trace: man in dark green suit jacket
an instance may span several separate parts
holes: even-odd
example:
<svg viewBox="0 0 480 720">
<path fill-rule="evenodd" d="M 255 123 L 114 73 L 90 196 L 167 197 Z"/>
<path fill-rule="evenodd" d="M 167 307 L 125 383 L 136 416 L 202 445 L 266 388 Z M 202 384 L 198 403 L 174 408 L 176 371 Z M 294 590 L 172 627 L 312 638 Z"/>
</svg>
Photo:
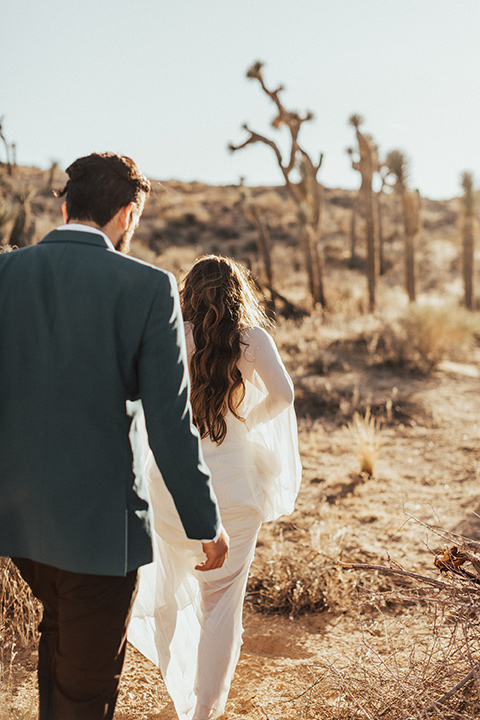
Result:
<svg viewBox="0 0 480 720">
<path fill-rule="evenodd" d="M 40 720 L 94 720 L 113 717 L 125 647 L 125 631 L 136 586 L 137 568 L 152 560 L 148 498 L 144 477 L 133 476 L 130 438 L 131 418 L 126 411 L 126 401 L 142 398 L 150 446 L 181 517 L 187 536 L 202 540 L 206 558 L 201 570 L 218 567 L 224 562 L 228 539 L 222 528 L 208 470 L 201 456 L 198 434 L 192 426 L 183 327 L 175 280 L 170 274 L 122 254 L 137 226 L 150 185 L 130 159 L 108 153 L 80 158 L 67 169 L 65 226 L 50 233 L 38 245 L 0 255 L 0 555 L 11 557 L 44 606 L 39 653 Z"/>
</svg>

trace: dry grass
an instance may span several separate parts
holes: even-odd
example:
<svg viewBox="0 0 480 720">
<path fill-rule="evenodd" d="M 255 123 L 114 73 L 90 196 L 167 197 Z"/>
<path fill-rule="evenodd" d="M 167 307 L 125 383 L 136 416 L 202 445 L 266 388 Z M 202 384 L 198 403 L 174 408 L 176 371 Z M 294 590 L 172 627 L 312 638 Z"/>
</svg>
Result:
<svg viewBox="0 0 480 720">
<path fill-rule="evenodd" d="M 293 618 L 308 612 L 318 612 L 327 608 L 327 589 L 325 577 L 317 560 L 318 554 L 314 551 L 309 549 L 305 552 L 297 552 L 294 558 L 284 554 L 277 554 L 271 559 L 262 563 L 257 562 L 255 566 L 255 573 L 249 577 L 246 601 L 255 610 L 265 613 L 281 613 Z"/>
<path fill-rule="evenodd" d="M 279 320 L 275 333 L 275 338 L 288 370 L 293 374 L 302 399 L 313 376 L 326 377 L 333 372 L 347 372 L 359 362 L 372 366 L 385 365 L 394 369 L 425 375 L 432 373 L 445 360 L 461 362 L 469 362 L 480 337 L 480 314 L 470 312 L 461 307 L 450 305 L 420 305 L 412 304 L 404 311 L 350 318 L 342 314 L 333 317 L 318 310 L 302 320 Z M 341 398 L 328 398 L 328 382 L 323 395 L 323 403 L 333 410 L 341 409 Z M 352 405 L 350 415 L 356 410 L 361 410 Z"/>
<path fill-rule="evenodd" d="M 32 694 L 28 697 L 22 698 L 21 707 L 18 707 L 18 702 L 14 700 L 14 694 L 11 681 L 13 673 L 10 667 L 10 674 L 6 681 L 2 677 L 2 683 L 0 687 L 0 720 L 37 720 L 38 716 L 38 707 L 36 695 Z"/>
<path fill-rule="evenodd" d="M 325 667 L 329 682 L 334 684 L 343 697 L 343 704 L 348 707 L 345 715 L 339 714 L 333 717 L 369 718 L 373 720 L 454 719 L 471 720 L 480 716 L 480 543 L 429 527 L 447 541 L 458 543 L 453 549 L 435 556 L 435 565 L 445 573 L 441 577 L 408 572 L 393 563 L 389 566 L 351 564 L 353 569 L 397 578 L 404 586 L 387 593 L 373 593 L 358 599 L 363 633 L 362 647 L 341 667 L 332 664 Z M 384 615 L 379 608 L 379 601 L 392 601 L 405 604 L 407 611 L 402 620 Z M 377 621 L 372 629 L 371 616 L 367 622 L 362 616 L 362 607 L 377 607 Z"/>
<path fill-rule="evenodd" d="M 427 374 L 433 371 L 443 359 L 463 361 L 467 360 L 480 334 L 480 317 L 478 313 L 471 313 L 462 308 L 449 305 L 411 305 L 405 315 L 396 321 L 386 323 L 379 333 L 373 337 L 370 348 L 376 361 L 404 368 L 411 371 Z"/>
<path fill-rule="evenodd" d="M 372 416 L 370 407 L 368 407 L 364 416 L 357 412 L 353 414 L 352 422 L 347 426 L 351 433 L 358 450 L 359 468 L 360 474 L 365 473 L 371 477 L 375 474 L 375 465 L 378 458 L 380 447 L 380 423 L 378 419 Z"/>
<path fill-rule="evenodd" d="M 394 564 L 379 570 L 379 565 L 354 564 L 355 573 L 334 565 L 331 559 L 315 549 L 315 541 L 297 544 L 294 557 L 281 531 L 269 559 L 256 565 L 255 575 L 250 578 L 247 602 L 258 611 L 285 614 L 293 618 L 305 613 L 320 612 L 330 606 L 340 607 L 339 598 L 332 595 L 333 587 L 337 595 L 341 587 L 344 605 L 348 597 L 349 611 L 356 609 L 363 640 L 353 643 L 349 652 L 317 661 L 311 668 L 311 679 L 305 690 L 289 700 L 288 704 L 303 716 L 326 720 L 441 720 L 472 720 L 480 716 L 480 543 L 443 534 L 444 539 L 457 542 L 466 559 L 462 565 L 441 577 L 410 573 Z M 3 561 L 2 566 L 2 632 L 7 618 L 8 624 L 27 643 L 33 640 L 37 609 L 12 570 L 10 563 Z M 8 664 L 2 661 L 0 720 L 29 720 L 34 717 L 34 701 L 22 711 L 13 711 L 9 698 L 12 693 L 12 666 L 15 655 L 11 651 Z M 405 606 L 403 614 L 392 613 L 393 604 Z M 290 716 L 286 705 L 285 717 Z"/>
<path fill-rule="evenodd" d="M 280 614 L 293 619 L 309 613 L 314 614 L 330 609 L 356 614 L 357 602 L 357 588 L 363 588 L 364 592 L 377 593 L 394 590 L 396 585 L 394 580 L 380 576 L 372 577 L 371 573 L 362 573 L 358 577 L 344 570 L 337 562 L 345 536 L 349 534 L 347 529 L 333 525 L 328 522 L 328 511 L 324 520 L 317 519 L 305 530 L 290 522 L 280 520 L 270 528 L 267 544 L 262 538 L 258 544 L 255 560 L 248 580 L 246 602 L 254 611 L 266 614 Z M 367 562 L 372 557 L 359 547 L 355 556 L 358 561 Z"/>
<path fill-rule="evenodd" d="M 372 592 L 368 598 L 360 592 L 358 599 L 358 623 L 362 630 L 362 642 L 352 642 L 350 649 L 342 654 L 331 653 L 310 667 L 310 681 L 303 691 L 288 701 L 288 705 L 303 717 L 327 720 L 470 720 L 480 717 L 480 636 L 478 625 L 478 586 L 473 591 L 453 580 L 437 581 L 439 586 L 432 586 L 429 579 L 418 576 L 406 587 L 384 593 Z M 400 616 L 382 610 L 381 606 L 393 600 L 405 603 L 405 612 Z M 290 716 L 285 706 L 285 717 Z"/>
<path fill-rule="evenodd" d="M 480 588 L 472 578 L 456 576 L 442 578 L 438 586 L 425 579 L 392 574 L 390 567 L 384 573 L 364 567 L 353 572 L 336 565 L 336 558 L 344 551 L 343 532 L 357 562 L 372 562 L 371 546 L 364 547 L 348 523 L 348 508 L 326 503 L 320 482 L 329 475 L 322 470 L 317 446 L 315 478 L 319 478 L 315 500 L 302 519 L 304 531 L 277 528 L 277 540 L 267 547 L 259 547 L 248 586 L 247 603 L 258 612 L 280 614 L 294 618 L 331 609 L 333 614 L 348 616 L 348 628 L 362 631 L 359 642 L 353 633 L 347 653 L 330 653 L 308 666 L 311 676 L 303 690 L 282 707 L 282 718 L 299 717 L 320 720 L 373 720 L 468 719 L 480 716 Z M 374 476 L 379 447 L 379 427 L 374 415 L 393 426 L 406 405 L 407 390 L 390 386 L 381 397 L 369 397 L 369 383 L 378 363 L 417 373 L 430 374 L 444 359 L 465 361 L 480 333 L 479 316 L 450 305 L 413 305 L 405 310 L 400 269 L 395 277 L 396 240 L 388 245 L 392 293 L 381 297 L 376 315 L 365 313 L 365 277 L 345 266 L 349 214 L 331 215 L 336 204 L 327 216 L 334 234 L 337 222 L 345 222 L 345 237 L 330 241 L 328 262 L 335 261 L 326 280 L 330 311 L 316 310 L 302 320 L 279 320 L 275 335 L 282 356 L 296 383 L 298 414 L 307 422 L 318 417 L 344 429 L 346 422 L 356 442 L 360 472 Z M 172 185 L 170 201 L 152 209 L 134 243 L 132 255 L 181 275 L 201 252 L 211 251 L 232 254 L 256 268 L 253 231 L 242 224 L 243 219 L 224 212 L 226 201 L 221 193 L 203 208 L 204 187 L 193 185 L 181 191 L 194 196 L 181 207 L 172 196 L 181 192 Z M 9 562 L 0 560 L 0 720 L 33 718 L 33 709 L 13 712 L 9 699 L 15 691 L 12 672 L 18 649 L 35 641 L 39 608 Z M 297 261 L 298 249 L 285 217 L 279 219 L 274 248 L 275 287 L 300 306 L 305 300 L 304 267 Z M 424 292 L 433 277 L 433 287 L 446 297 L 450 278 L 427 258 L 431 276 L 422 279 Z M 327 430 L 322 436 L 312 434 L 312 443 L 324 443 L 324 454 L 333 453 Z M 321 509 L 337 508 L 330 525 L 321 514 Z M 467 683 L 439 704 L 440 699 L 466 677 Z M 275 195 L 265 197 L 267 208 L 273 207 Z M 346 493 L 335 492 L 335 500 L 343 499 Z M 202 227 L 209 215 L 213 227 Z M 340 451 L 351 453 L 352 442 Z M 342 474 L 340 486 L 350 487 Z M 361 366 L 362 376 L 353 372 Z"/>
<path fill-rule="evenodd" d="M 41 605 L 34 597 L 29 588 L 20 576 L 17 569 L 9 558 L 0 558 L 0 720 L 32 720 L 36 715 L 36 696 L 31 696 L 22 703 L 22 710 L 18 709 L 15 699 L 14 674 L 14 664 L 18 662 L 18 656 L 25 648 L 29 648 L 37 639 L 37 628 L 41 615 Z"/>
<path fill-rule="evenodd" d="M 23 647 L 27 646 L 37 639 L 37 626 L 40 619 L 41 605 L 35 598 L 26 584 L 21 577 L 17 569 L 9 558 L 0 558 L 0 629 L 4 641 L 11 641 Z"/>
<path fill-rule="evenodd" d="M 351 653 L 332 662 L 325 661 L 313 668 L 313 681 L 302 699 L 308 717 L 329 720 L 418 720 L 425 718 L 431 720 L 472 720 L 479 717 L 480 705 L 476 684 L 477 662 L 471 659 L 472 653 L 478 653 L 478 640 L 473 634 L 466 636 L 460 623 L 449 628 L 441 616 L 424 609 L 430 623 L 430 634 L 414 636 L 408 623 L 380 617 L 378 624 L 364 622 L 364 638 L 361 646 L 354 645 Z"/>
<path fill-rule="evenodd" d="M 445 541 L 457 543 L 459 549 L 453 553 L 442 553 L 436 563 L 438 567 L 443 561 L 447 570 L 439 577 L 432 560 L 432 572 L 422 575 L 404 570 L 393 561 L 388 566 L 372 564 L 371 557 L 362 562 L 341 566 L 319 550 L 313 534 L 310 543 L 292 530 L 290 547 L 280 531 L 278 542 L 273 542 L 269 559 L 255 563 L 255 574 L 250 578 L 247 601 L 256 611 L 285 614 L 293 619 L 302 614 L 331 609 L 357 617 L 356 625 L 361 631 L 360 639 L 352 641 L 346 653 L 329 653 L 310 667 L 310 679 L 303 691 L 284 702 L 284 717 L 290 716 L 330 720 L 469 720 L 480 717 L 480 543 L 428 527 Z"/>
</svg>

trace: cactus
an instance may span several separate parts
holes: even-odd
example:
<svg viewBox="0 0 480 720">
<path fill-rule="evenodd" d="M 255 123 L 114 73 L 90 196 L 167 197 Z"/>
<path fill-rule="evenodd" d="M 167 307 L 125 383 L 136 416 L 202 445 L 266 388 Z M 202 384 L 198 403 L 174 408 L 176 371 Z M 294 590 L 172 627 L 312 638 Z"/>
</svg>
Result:
<svg viewBox="0 0 480 720">
<path fill-rule="evenodd" d="M 385 165 L 389 175 L 393 176 L 394 181 L 393 189 L 400 196 L 402 207 L 404 222 L 405 271 L 405 286 L 410 302 L 414 302 L 416 298 L 415 279 L 415 246 L 419 235 L 421 224 L 421 204 L 419 190 L 412 191 L 408 188 L 409 170 L 409 161 L 405 154 L 398 150 L 393 150 L 386 156 Z"/>
<path fill-rule="evenodd" d="M 9 206 L 6 202 L 0 201 L 0 252 L 2 247 L 6 247 L 1 244 L 3 241 L 3 227 L 9 223 L 14 217 L 14 213 L 10 205 Z"/>
<path fill-rule="evenodd" d="M 352 209 L 350 227 L 350 267 L 355 268 L 357 265 L 357 256 L 356 252 L 357 242 L 357 218 L 360 208 L 360 199 L 358 194 L 354 197 Z"/>
<path fill-rule="evenodd" d="M 415 249 L 420 229 L 421 207 L 420 194 L 418 190 L 406 190 L 401 197 L 404 216 L 405 236 L 405 286 L 410 302 L 414 302 L 416 298 L 415 281 Z"/>
<path fill-rule="evenodd" d="M 363 122 L 363 118 L 359 115 L 352 115 L 348 122 L 355 128 L 358 147 L 358 159 L 354 159 L 352 154 L 352 168 L 360 172 L 362 180 L 359 195 L 364 211 L 366 235 L 366 268 L 370 313 L 375 309 L 375 300 L 376 280 L 378 275 L 379 265 L 378 210 L 375 205 L 373 189 L 373 174 L 379 170 L 377 150 L 371 137 L 360 132 L 359 127 Z M 354 204 L 352 224 L 357 210 L 356 204 Z M 352 234 L 353 236 L 355 226 L 353 225 Z"/>
<path fill-rule="evenodd" d="M 240 203 L 245 216 L 257 229 L 257 246 L 258 254 L 263 266 L 266 284 L 270 292 L 271 297 L 270 301 L 271 309 L 275 310 L 273 271 L 271 256 L 271 239 L 268 227 L 252 198 L 250 190 L 244 185 L 243 178 L 241 178 L 239 187 L 240 191 Z"/>
<path fill-rule="evenodd" d="M 313 120 L 313 115 L 310 111 L 303 115 L 295 111 L 287 110 L 280 99 L 280 94 L 284 89 L 282 85 L 272 91 L 266 86 L 263 75 L 263 63 L 255 62 L 247 72 L 247 78 L 256 80 L 276 107 L 277 113 L 272 122 L 273 129 L 286 128 L 290 136 L 290 148 L 285 159 L 275 141 L 259 134 L 250 129 L 246 123 L 243 128 L 248 134 L 247 139 L 239 145 L 229 144 L 229 151 L 235 152 L 257 142 L 268 145 L 273 151 L 285 182 L 286 189 L 297 206 L 301 234 L 309 283 L 309 290 L 314 304 L 319 303 L 325 307 L 326 303 L 323 285 L 323 267 L 318 246 L 320 240 L 323 190 L 317 179 L 317 175 L 323 160 L 323 154 L 320 155 L 318 162 L 314 162 L 297 140 L 303 123 Z M 298 184 L 293 180 L 292 174 L 300 171 L 301 180 Z"/>
<path fill-rule="evenodd" d="M 13 171 L 16 170 L 17 166 L 16 151 L 17 148 L 16 143 L 11 143 L 10 147 L 11 149 L 11 154 L 12 170 L 12 174 L 13 176 Z"/>
<path fill-rule="evenodd" d="M 15 145 L 10 145 L 7 141 L 3 131 L 3 115 L 0 119 L 0 138 L 5 146 L 6 158 L 7 171 L 9 176 L 13 176 L 13 169 L 10 154 L 12 150 L 15 151 Z"/>
<path fill-rule="evenodd" d="M 380 166 L 379 170 L 381 181 L 380 187 L 376 194 L 376 210 L 377 214 L 378 236 L 379 262 L 379 273 L 381 277 L 385 271 L 384 248 L 383 216 L 382 211 L 382 201 L 385 185 L 385 178 L 382 172 L 382 167 Z"/>
<path fill-rule="evenodd" d="M 32 216 L 32 202 L 37 193 L 35 188 L 28 186 L 14 194 L 15 200 L 18 208 L 13 227 L 10 234 L 9 243 L 11 246 L 22 247 L 32 244 L 32 241 L 35 234 L 35 221 Z"/>
<path fill-rule="evenodd" d="M 45 186 L 45 190 L 52 191 L 54 185 L 56 172 L 59 166 L 58 161 L 52 159 L 48 174 L 47 181 Z"/>
<path fill-rule="evenodd" d="M 471 172 L 464 172 L 461 176 L 461 185 L 464 192 L 462 199 L 463 210 L 462 217 L 462 247 L 463 245 L 462 260 L 463 282 L 464 288 L 464 303 L 466 308 L 471 311 L 474 309 L 474 290 L 473 286 L 474 270 L 474 205 L 473 182 L 473 176 Z"/>
</svg>

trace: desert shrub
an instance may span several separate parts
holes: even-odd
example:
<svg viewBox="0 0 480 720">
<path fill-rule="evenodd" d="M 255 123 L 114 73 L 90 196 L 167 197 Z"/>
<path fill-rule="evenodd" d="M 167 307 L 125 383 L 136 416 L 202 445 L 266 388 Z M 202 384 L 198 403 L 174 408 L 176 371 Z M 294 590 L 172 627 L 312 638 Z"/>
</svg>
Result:
<svg viewBox="0 0 480 720">
<path fill-rule="evenodd" d="M 375 636 L 379 626 L 364 624 L 364 646 L 355 645 L 352 652 L 330 662 L 325 660 L 312 667 L 313 682 L 302 700 L 309 714 L 304 716 L 333 720 L 417 720 L 423 718 L 430 720 L 472 720 L 479 717 L 480 704 L 474 678 L 466 651 L 462 651 L 462 634 L 458 627 L 451 633 L 439 619 L 432 616 L 431 634 L 421 637 L 413 634 L 406 621 L 384 617 L 384 648 Z"/>
<path fill-rule="evenodd" d="M 380 424 L 378 419 L 371 415 L 371 407 L 367 407 L 364 416 L 357 412 L 353 413 L 352 421 L 347 425 L 354 441 L 357 446 L 359 463 L 359 473 L 365 473 L 370 476 L 374 475 L 376 461 L 378 457 L 380 446 L 380 435 L 379 437 Z"/>
<path fill-rule="evenodd" d="M 327 415 L 335 415 L 338 413 L 341 401 L 341 393 L 327 385 L 323 384 L 308 382 L 302 379 L 297 381 L 295 387 L 295 408 L 298 417 L 307 417 L 312 418 L 323 417 Z"/>
<path fill-rule="evenodd" d="M 27 584 L 22 579 L 16 567 L 9 558 L 0 558 L 0 633 L 3 644 L 7 642 L 25 646 L 37 638 L 37 628 L 41 612 L 41 605 L 35 598 Z"/>
<path fill-rule="evenodd" d="M 369 443 L 376 456 L 379 448 L 378 441 L 379 415 L 389 423 L 400 418 L 404 420 L 410 417 L 408 405 L 412 407 L 412 416 L 419 412 L 418 408 L 411 403 L 404 403 L 404 399 L 397 398 L 397 394 L 393 392 L 393 399 L 388 397 L 382 402 L 375 404 L 371 403 L 371 395 L 357 385 L 348 385 L 344 387 L 333 387 L 330 383 L 319 376 L 312 376 L 295 379 L 295 407 L 298 419 L 305 418 L 311 419 L 320 418 L 340 424 L 348 420 L 352 420 L 350 429 L 359 445 L 359 458 L 363 451 L 367 453 Z M 363 429 L 360 424 L 366 425 Z"/>
<path fill-rule="evenodd" d="M 478 314 L 469 312 L 462 308 L 447 305 L 443 306 L 422 305 L 412 304 L 404 316 L 397 321 L 386 323 L 375 335 L 371 343 L 370 349 L 375 362 L 403 367 L 408 370 L 427 374 L 437 368 L 441 361 L 447 359 L 460 361 L 469 359 L 469 355 L 480 334 L 480 319 Z"/>
<path fill-rule="evenodd" d="M 404 570 L 393 561 L 390 566 L 358 564 L 350 565 L 357 571 L 396 577 L 402 584 L 386 593 L 370 592 L 359 595 L 359 617 L 363 625 L 363 643 L 350 658 L 345 657 L 341 664 L 326 664 L 321 670 L 322 683 L 327 676 L 330 689 L 332 681 L 342 698 L 342 712 L 334 718 L 370 718 L 374 720 L 409 720 L 424 718 L 435 720 L 470 720 L 480 717 L 480 543 L 456 535 L 430 528 L 445 540 L 457 543 L 434 556 L 434 564 L 443 572 L 442 577 L 418 574 Z M 392 600 L 405 605 L 404 616 L 386 617 L 379 608 L 379 600 Z M 363 614 L 365 607 L 375 608 L 378 620 L 372 625 L 372 614 L 367 617 Z M 311 711 L 322 698 L 311 697 Z"/>
<path fill-rule="evenodd" d="M 337 562 L 341 546 L 347 536 L 342 529 L 330 529 L 327 523 L 317 518 L 306 531 L 289 522 L 279 520 L 272 529 L 261 532 L 254 561 L 248 579 L 246 601 L 250 608 L 259 613 L 284 615 L 293 619 L 306 614 L 314 614 L 328 610 L 343 613 L 351 612 L 357 617 L 357 596 L 359 589 L 370 595 L 394 590 L 397 579 L 365 572 L 354 574 L 342 568 Z M 373 555 L 359 547 L 355 552 L 356 562 L 372 562 Z M 395 605 L 393 600 L 387 604 Z"/>
<path fill-rule="evenodd" d="M 22 579 L 16 567 L 9 558 L 0 557 L 0 720 L 34 720 L 37 716 L 36 692 L 31 693 L 19 704 L 17 696 L 15 677 L 15 670 L 19 661 L 31 652 L 31 646 L 37 639 L 37 629 L 41 614 L 41 605 L 35 598 L 27 584 Z"/>
<path fill-rule="evenodd" d="M 307 689 L 287 702 L 308 716 L 324 720 L 440 720 L 473 720 L 480 717 L 480 543 L 470 540 L 460 541 L 458 536 L 452 535 L 452 541 L 459 543 L 437 555 L 435 565 L 447 571 L 440 579 L 436 574 L 422 575 L 404 570 L 392 561 L 390 566 L 359 563 L 351 565 L 356 579 L 355 593 L 344 575 L 341 582 L 342 596 L 356 597 L 356 616 L 361 627 L 361 642 L 353 641 L 350 649 L 341 653 L 330 652 L 310 666 L 310 681 Z M 328 607 L 333 608 L 327 587 Z M 333 577 L 331 567 L 325 578 Z M 443 531 L 440 535 L 445 539 L 448 534 Z M 382 587 L 381 576 L 387 584 Z"/>
<path fill-rule="evenodd" d="M 257 611 L 269 614 L 276 613 L 294 617 L 310 612 L 317 612 L 327 608 L 325 579 L 317 563 L 312 562 L 313 557 L 318 554 L 311 550 L 306 557 L 299 558 L 297 554 L 293 559 L 285 555 L 263 563 L 256 564 L 254 572 L 250 575 L 247 591 L 247 603 Z"/>
</svg>

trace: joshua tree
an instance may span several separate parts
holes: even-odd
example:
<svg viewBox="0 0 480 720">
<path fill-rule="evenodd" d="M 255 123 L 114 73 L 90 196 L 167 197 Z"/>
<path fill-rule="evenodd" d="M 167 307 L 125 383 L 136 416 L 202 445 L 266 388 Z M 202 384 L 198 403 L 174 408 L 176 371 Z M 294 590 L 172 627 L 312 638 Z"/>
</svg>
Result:
<svg viewBox="0 0 480 720">
<path fill-rule="evenodd" d="M 378 222 L 378 233 L 379 265 L 379 274 L 383 275 L 385 271 L 384 250 L 383 218 L 382 213 L 382 198 L 386 184 L 386 178 L 385 174 L 386 170 L 384 166 L 380 166 L 379 171 L 381 182 L 380 187 L 376 194 L 376 206 Z"/>
<path fill-rule="evenodd" d="M 16 143 L 11 143 L 11 147 L 12 165 L 12 173 L 13 175 L 13 170 L 16 170 L 17 166 L 16 150 L 17 148 Z"/>
<path fill-rule="evenodd" d="M 275 154 L 277 162 L 283 176 L 288 193 L 297 206 L 305 257 L 305 262 L 309 280 L 309 289 L 314 303 L 326 304 L 323 286 L 323 270 L 318 248 L 320 235 L 322 200 L 322 187 L 316 178 L 323 159 L 323 153 L 316 164 L 297 141 L 302 124 L 313 119 L 313 114 L 308 112 L 304 115 L 287 110 L 280 99 L 280 94 L 285 89 L 281 86 L 271 91 L 266 85 L 262 74 L 263 63 L 257 62 L 247 71 L 247 78 L 258 81 L 262 89 L 275 105 L 277 113 L 271 124 L 276 129 L 286 127 L 290 135 L 290 147 L 288 156 L 285 160 L 275 141 L 257 133 L 249 128 L 246 123 L 243 127 L 249 136 L 241 145 L 228 145 L 231 153 L 258 142 L 268 145 Z M 296 172 L 300 172 L 301 179 L 300 183 L 293 181 L 292 174 Z"/>
<path fill-rule="evenodd" d="M 267 286 L 272 294 L 273 288 L 273 272 L 271 256 L 271 239 L 267 223 L 263 219 L 258 207 L 253 201 L 250 189 L 244 185 L 244 181 L 241 177 L 240 184 L 240 201 L 243 212 L 247 218 L 257 229 L 257 244 L 258 254 L 263 266 L 263 270 Z"/>
<path fill-rule="evenodd" d="M 4 144 L 5 147 L 7 171 L 10 176 L 13 174 L 12 165 L 11 161 L 10 156 L 11 147 L 7 141 L 3 131 L 3 115 L 0 119 L 0 138 Z"/>
<path fill-rule="evenodd" d="M 3 247 L 2 241 L 3 243 L 3 228 L 14 216 L 14 214 L 11 207 L 5 202 L 0 201 L 0 250 L 1 252 Z"/>
<path fill-rule="evenodd" d="M 357 256 L 356 252 L 357 244 L 357 219 L 360 209 L 360 197 L 358 191 L 353 200 L 352 210 L 350 224 L 350 257 L 349 261 L 351 267 L 357 267 Z M 349 155 L 353 153 L 353 151 L 350 147 L 347 151 Z"/>
<path fill-rule="evenodd" d="M 36 195 L 36 189 L 31 187 L 26 187 L 15 194 L 15 200 L 18 206 L 18 210 L 16 215 L 14 224 L 10 235 L 9 242 L 10 246 L 22 247 L 31 244 L 35 230 L 35 222 L 32 216 L 32 202 Z"/>
<path fill-rule="evenodd" d="M 473 270 L 474 266 L 474 205 L 473 182 L 473 174 L 470 172 L 464 172 L 461 176 L 461 183 L 464 193 L 462 200 L 463 207 L 462 220 L 462 230 L 463 260 L 462 264 L 464 289 L 464 299 L 465 307 L 469 310 L 474 310 L 474 301 L 473 282 L 474 274 Z"/>
<path fill-rule="evenodd" d="M 55 175 L 58 168 L 58 161 L 52 159 L 50 168 L 48 172 L 48 176 L 47 181 L 45 188 L 46 190 L 51 191 L 52 191 L 55 180 Z"/>
<path fill-rule="evenodd" d="M 349 118 L 349 124 L 355 128 L 358 147 L 358 159 L 352 159 L 352 168 L 360 172 L 362 180 L 359 195 L 364 211 L 366 235 L 366 269 L 369 299 L 369 308 L 371 312 L 375 309 L 375 291 L 379 265 L 378 254 L 379 250 L 378 231 L 378 213 L 375 204 L 373 189 L 373 174 L 379 170 L 377 149 L 371 137 L 360 132 L 359 127 L 363 122 L 363 118 L 359 115 L 355 114 Z M 357 210 L 354 204 L 354 212 Z"/>
<path fill-rule="evenodd" d="M 418 190 L 414 191 L 408 189 L 409 162 L 405 154 L 398 150 L 394 150 L 387 154 L 385 162 L 389 174 L 394 176 L 394 191 L 400 196 L 404 220 L 405 266 L 405 286 L 410 301 L 414 302 L 416 298 L 415 283 L 415 246 L 420 230 L 420 195 Z"/>
</svg>

